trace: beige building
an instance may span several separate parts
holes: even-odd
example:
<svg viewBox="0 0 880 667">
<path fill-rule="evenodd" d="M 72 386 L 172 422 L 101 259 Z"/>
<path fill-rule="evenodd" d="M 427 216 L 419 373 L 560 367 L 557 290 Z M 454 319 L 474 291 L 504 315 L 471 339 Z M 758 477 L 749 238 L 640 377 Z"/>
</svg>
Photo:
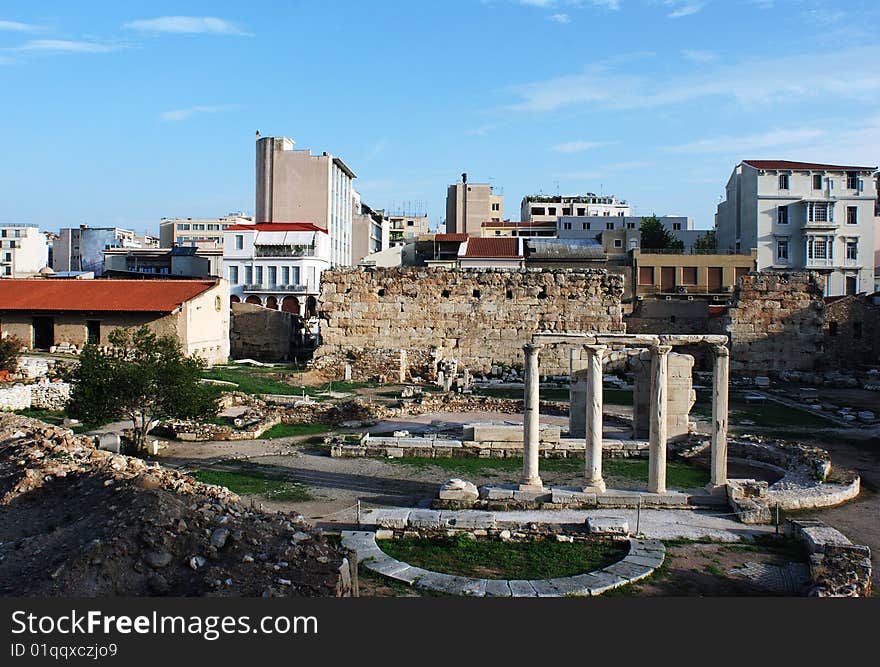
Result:
<svg viewBox="0 0 880 667">
<path fill-rule="evenodd" d="M 46 235 L 40 231 L 36 225 L 15 224 L 17 225 L 0 225 L 0 278 L 20 278 L 33 276 L 38 274 L 40 270 L 48 265 L 48 244 Z"/>
<path fill-rule="evenodd" d="M 485 221 L 499 222 L 503 220 L 504 212 L 503 195 L 495 193 L 492 185 L 487 184 L 467 183 L 467 174 L 462 174 L 462 179 L 455 184 L 448 186 L 446 204 L 446 225 L 445 232 L 450 234 L 459 233 L 466 233 L 473 236 L 481 236 L 481 223 Z"/>
<path fill-rule="evenodd" d="M 391 244 L 403 244 L 407 239 L 430 233 L 430 229 L 429 220 L 427 215 L 413 216 L 390 214 L 388 217 L 390 229 L 390 240 Z"/>
<path fill-rule="evenodd" d="M 88 343 L 109 345 L 109 335 L 114 329 L 147 326 L 159 335 L 171 335 L 178 340 L 186 354 L 200 356 L 210 364 L 227 362 L 229 354 L 229 288 L 225 280 L 172 280 L 162 281 L 140 280 L 71 280 L 55 278 L 13 280 L 0 306 L 0 332 L 18 337 L 32 350 L 49 350 L 59 345 L 73 345 L 80 349 Z"/>
<path fill-rule="evenodd" d="M 176 245 L 194 245 L 200 247 L 214 247 L 223 249 L 223 231 L 232 225 L 253 224 L 255 219 L 251 216 L 246 216 L 242 213 L 231 213 L 220 218 L 163 218 L 160 222 L 160 248 L 170 248 Z"/>
<path fill-rule="evenodd" d="M 256 149 L 256 190 L 255 215 L 257 223 L 310 223 L 326 231 L 330 236 L 332 266 L 348 266 L 352 264 L 352 221 L 353 181 L 357 176 L 341 159 L 326 152 L 313 156 L 310 150 L 294 150 L 294 140 L 284 137 L 262 137 L 258 135 Z"/>
<path fill-rule="evenodd" d="M 748 254 L 687 254 L 635 249 L 632 253 L 632 283 L 638 296 L 717 296 L 726 298 L 732 293 L 737 282 L 740 277 L 756 270 L 757 254 L 755 250 Z"/>
<path fill-rule="evenodd" d="M 480 228 L 481 236 L 485 238 L 494 237 L 505 237 L 509 236 L 522 237 L 555 237 L 557 234 L 557 224 L 554 222 L 525 222 L 504 220 L 500 221 L 490 221 L 482 222 Z"/>
<path fill-rule="evenodd" d="M 822 273 L 825 279 L 825 296 L 836 296 L 873 290 L 874 212 L 877 195 L 874 166 L 846 166 L 779 160 L 745 160 L 735 167 L 726 186 L 726 199 L 718 205 L 716 216 L 718 250 L 747 251 L 757 249 L 757 270 L 807 270 Z"/>
<path fill-rule="evenodd" d="M 385 250 L 390 246 L 391 232 L 391 223 L 382 210 L 376 210 L 361 201 L 360 193 L 353 192 L 352 231 L 352 263 L 356 264 L 369 255 Z"/>
</svg>

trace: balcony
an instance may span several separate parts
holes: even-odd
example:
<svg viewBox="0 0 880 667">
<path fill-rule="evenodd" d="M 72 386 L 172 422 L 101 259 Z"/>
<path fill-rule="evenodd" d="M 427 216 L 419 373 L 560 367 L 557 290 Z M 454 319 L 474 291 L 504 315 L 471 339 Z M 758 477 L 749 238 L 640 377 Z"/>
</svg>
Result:
<svg viewBox="0 0 880 667">
<path fill-rule="evenodd" d="M 310 293 L 308 286 L 300 284 L 272 285 L 266 286 L 258 284 L 247 284 L 242 287 L 244 293 L 300 293 L 305 294 Z"/>
<path fill-rule="evenodd" d="M 298 258 L 313 257 L 317 254 L 314 246 L 286 246 L 256 245 L 254 248 L 254 255 L 258 258 Z"/>
<path fill-rule="evenodd" d="M 835 267 L 834 258 L 808 258 L 805 263 L 805 269 L 831 269 Z"/>
</svg>

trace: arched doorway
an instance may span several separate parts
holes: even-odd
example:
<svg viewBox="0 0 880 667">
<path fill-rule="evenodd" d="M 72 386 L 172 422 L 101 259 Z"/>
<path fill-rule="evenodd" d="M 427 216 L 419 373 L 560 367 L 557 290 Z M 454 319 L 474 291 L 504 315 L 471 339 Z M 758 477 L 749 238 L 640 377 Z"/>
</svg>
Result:
<svg viewBox="0 0 880 667">
<path fill-rule="evenodd" d="M 283 299 L 281 307 L 282 311 L 298 315 L 300 314 L 300 303 L 297 297 L 293 296 L 288 296 Z"/>
<path fill-rule="evenodd" d="M 309 296 L 306 301 L 306 317 L 313 317 L 317 315 L 317 302 L 314 296 Z"/>
<path fill-rule="evenodd" d="M 260 298 L 260 297 L 253 295 L 246 297 L 246 303 L 262 306 L 262 302 Z"/>
<path fill-rule="evenodd" d="M 278 302 L 276 296 L 268 296 L 267 298 L 265 308 L 271 309 L 278 310 Z"/>
</svg>

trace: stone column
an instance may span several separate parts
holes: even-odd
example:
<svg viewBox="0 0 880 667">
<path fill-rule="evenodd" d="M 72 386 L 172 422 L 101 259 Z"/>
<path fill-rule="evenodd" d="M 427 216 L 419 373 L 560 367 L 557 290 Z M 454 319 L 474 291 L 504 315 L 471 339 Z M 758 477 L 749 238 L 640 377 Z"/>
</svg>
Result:
<svg viewBox="0 0 880 667">
<path fill-rule="evenodd" d="M 668 355 L 672 348 L 668 345 L 656 345 L 651 348 L 651 393 L 650 416 L 649 453 L 649 476 L 648 491 L 654 493 L 666 493 L 667 415 L 667 393 Z"/>
<path fill-rule="evenodd" d="M 727 448 L 728 400 L 729 370 L 729 349 L 723 345 L 715 345 L 713 349 L 714 361 L 712 415 L 711 466 L 711 479 L 707 488 L 711 491 L 723 491 L 727 484 Z"/>
<path fill-rule="evenodd" d="M 584 345 L 587 352 L 586 428 L 585 473 L 587 485 L 583 490 L 589 492 L 603 492 L 607 489 L 602 476 L 603 402 L 603 359 L 607 346 L 603 345 Z"/>
<path fill-rule="evenodd" d="M 539 474 L 539 463 L 540 423 L 539 370 L 538 355 L 543 346 L 529 343 L 523 346 L 525 359 L 524 426 L 523 455 L 523 473 L 519 490 L 538 491 L 543 490 L 543 484 Z"/>
<path fill-rule="evenodd" d="M 407 357 L 407 353 L 406 349 L 401 349 L 400 352 L 399 363 L 398 382 L 402 384 L 406 383 L 407 379 L 408 363 Z"/>
</svg>

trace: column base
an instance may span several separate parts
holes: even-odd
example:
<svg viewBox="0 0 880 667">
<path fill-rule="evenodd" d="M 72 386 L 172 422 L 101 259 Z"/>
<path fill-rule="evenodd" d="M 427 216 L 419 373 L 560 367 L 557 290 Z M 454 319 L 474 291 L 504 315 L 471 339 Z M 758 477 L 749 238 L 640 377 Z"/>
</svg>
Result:
<svg viewBox="0 0 880 667">
<path fill-rule="evenodd" d="M 598 481 L 592 481 L 582 488 L 584 493 L 602 493 L 606 492 L 607 488 L 603 479 Z"/>
<path fill-rule="evenodd" d="M 544 492 L 544 487 L 541 478 L 536 478 L 536 479 L 524 481 L 519 484 L 518 489 L 519 491 L 534 492 Z"/>
<path fill-rule="evenodd" d="M 710 482 L 704 488 L 710 495 L 715 496 L 726 496 L 727 490 L 727 483 L 717 485 Z"/>
</svg>

